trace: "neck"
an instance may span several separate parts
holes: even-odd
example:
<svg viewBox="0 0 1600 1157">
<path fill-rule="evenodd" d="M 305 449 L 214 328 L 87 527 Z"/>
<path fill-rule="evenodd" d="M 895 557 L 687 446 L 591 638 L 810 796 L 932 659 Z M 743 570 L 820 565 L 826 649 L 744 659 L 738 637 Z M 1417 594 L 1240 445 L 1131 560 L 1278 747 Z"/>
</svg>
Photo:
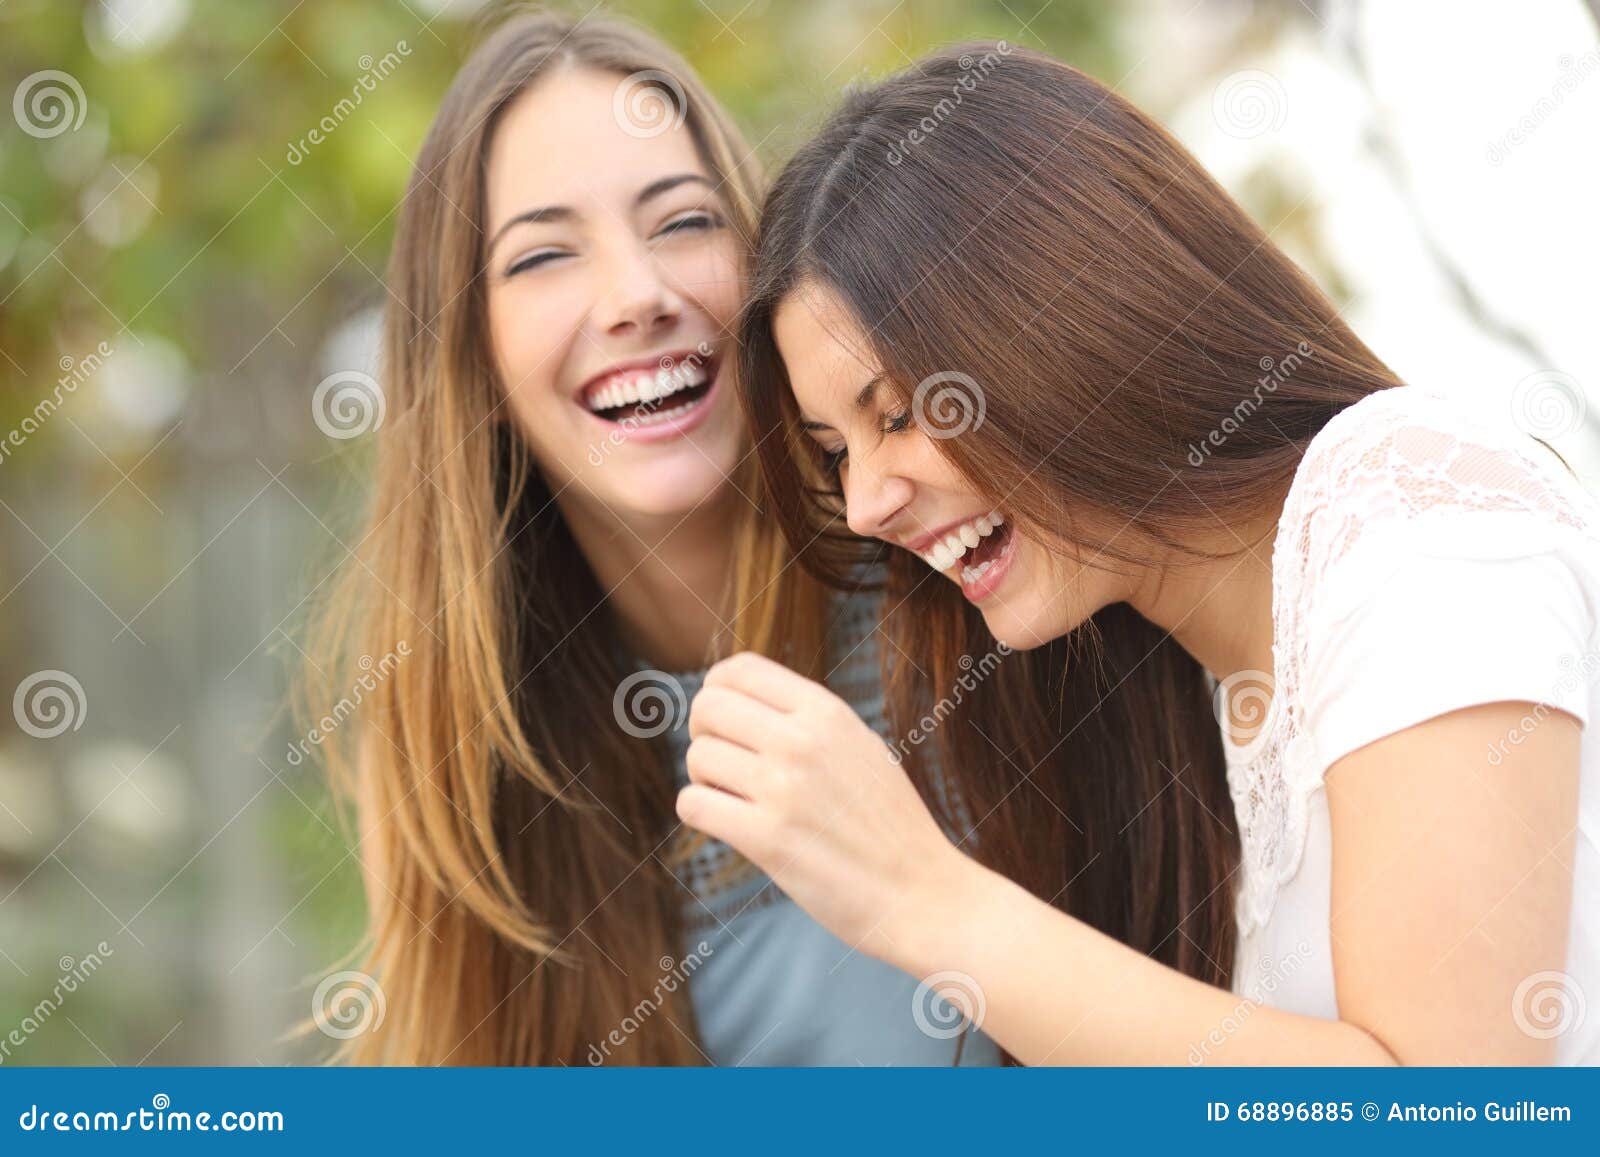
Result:
<svg viewBox="0 0 1600 1157">
<path fill-rule="evenodd" d="M 731 486 L 687 514 L 647 515 L 620 512 L 577 498 L 559 500 L 565 519 L 615 613 L 623 641 L 641 660 L 669 672 L 699 668 L 726 645 L 731 626 L 734 537 L 730 530 L 740 498 Z"/>
<path fill-rule="evenodd" d="M 1275 505 L 1271 518 L 1229 528 L 1223 534 L 1189 544 L 1211 556 L 1177 561 L 1151 571 L 1128 602 L 1145 617 L 1170 632 L 1177 642 L 1220 682 L 1243 671 L 1257 671 L 1273 676 L 1272 549 L 1278 511 Z"/>
</svg>

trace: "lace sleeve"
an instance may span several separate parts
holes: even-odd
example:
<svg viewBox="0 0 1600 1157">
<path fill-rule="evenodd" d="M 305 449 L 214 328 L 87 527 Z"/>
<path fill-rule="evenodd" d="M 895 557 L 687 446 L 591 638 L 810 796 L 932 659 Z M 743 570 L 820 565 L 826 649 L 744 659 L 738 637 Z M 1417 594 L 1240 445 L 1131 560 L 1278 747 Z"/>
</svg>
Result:
<svg viewBox="0 0 1600 1157">
<path fill-rule="evenodd" d="M 1446 401 L 1403 388 L 1369 400 L 1332 422 L 1307 453 L 1285 514 L 1292 532 L 1277 612 L 1294 653 L 1303 726 L 1314 739 L 1323 766 L 1357 746 L 1457 707 L 1506 699 L 1581 705 L 1582 695 L 1561 695 L 1573 665 L 1594 662 L 1595 599 L 1600 587 L 1600 545 L 1592 502 L 1552 455 L 1521 436 L 1472 423 Z"/>
</svg>

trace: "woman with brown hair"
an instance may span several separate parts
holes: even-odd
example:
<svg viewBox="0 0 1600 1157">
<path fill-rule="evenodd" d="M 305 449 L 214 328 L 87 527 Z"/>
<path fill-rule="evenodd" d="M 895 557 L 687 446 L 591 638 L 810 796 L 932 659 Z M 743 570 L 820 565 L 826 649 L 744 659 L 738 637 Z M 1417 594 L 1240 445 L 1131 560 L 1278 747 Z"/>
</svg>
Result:
<svg viewBox="0 0 1600 1157">
<path fill-rule="evenodd" d="M 387 399 L 367 528 L 323 623 L 308 702 L 316 715 L 361 679 L 361 714 L 326 743 L 332 773 L 353 798 L 370 909 L 364 967 L 387 997 L 382 1026 L 347 1041 L 346 1057 L 359 1063 L 450 1064 L 951 1063 L 958 1042 L 921 1030 L 913 1014 L 914 980 L 848 950 L 727 848 L 684 831 L 672 812 L 675 787 L 683 782 L 684 714 L 707 661 L 741 646 L 774 655 L 833 686 L 869 721 L 882 714 L 871 598 L 836 599 L 791 564 L 778 529 L 758 515 L 759 477 L 726 370 L 752 230 L 758 174 L 735 130 L 683 61 L 653 37 L 616 22 L 522 14 L 502 24 L 461 68 L 422 147 L 396 226 L 385 326 L 383 384 Z M 962 1059 L 970 1065 L 997 1057 L 981 1039 Z"/>
<path fill-rule="evenodd" d="M 1589 724 L 1600 709 L 1600 526 L 1592 501 L 1545 448 L 1398 380 L 1344 324 L 1335 308 L 1167 133 L 1111 91 L 1058 61 L 1003 45 L 952 48 L 852 97 L 784 169 L 765 206 L 752 289 L 741 326 L 740 381 L 776 509 L 808 567 L 847 586 L 866 544 L 887 563 L 894 732 L 889 749 L 829 691 L 770 660 L 741 654 L 714 666 L 692 708 L 683 820 L 738 847 L 843 940 L 949 994 L 1015 1058 L 1032 1063 L 1527 1063 L 1600 1061 L 1600 1018 L 1584 1016 L 1585 995 L 1600 995 L 1600 747 Z"/>
</svg>

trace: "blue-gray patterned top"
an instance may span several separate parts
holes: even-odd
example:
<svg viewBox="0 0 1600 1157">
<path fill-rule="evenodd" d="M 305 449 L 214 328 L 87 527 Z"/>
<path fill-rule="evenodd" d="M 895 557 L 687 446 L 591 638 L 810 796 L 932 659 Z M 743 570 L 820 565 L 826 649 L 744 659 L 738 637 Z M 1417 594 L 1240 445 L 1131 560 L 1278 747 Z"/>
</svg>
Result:
<svg viewBox="0 0 1600 1157">
<path fill-rule="evenodd" d="M 692 898 L 687 899 L 685 961 L 694 960 L 689 984 L 704 1049 L 717 1065 L 857 1065 L 950 1066 L 978 1066 L 1000 1064 L 998 1047 L 978 1030 L 965 1032 L 952 1007 L 906 973 L 855 950 L 818 924 L 765 876 L 718 841 L 708 841 L 679 872 Z M 888 741 L 879 671 L 881 597 L 868 593 L 838 599 L 830 640 L 836 657 L 826 683 Z M 682 721 L 668 737 L 680 785 L 688 782 L 684 759 L 688 743 L 686 722 Z M 675 675 L 689 701 L 700 688 L 704 672 Z"/>
</svg>

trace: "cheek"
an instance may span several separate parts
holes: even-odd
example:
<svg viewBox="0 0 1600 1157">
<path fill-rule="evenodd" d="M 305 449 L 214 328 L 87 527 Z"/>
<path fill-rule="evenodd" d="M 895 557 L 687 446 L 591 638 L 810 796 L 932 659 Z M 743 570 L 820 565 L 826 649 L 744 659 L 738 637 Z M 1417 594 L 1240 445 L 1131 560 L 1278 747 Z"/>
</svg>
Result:
<svg viewBox="0 0 1600 1157">
<path fill-rule="evenodd" d="M 726 239 L 713 244 L 708 244 L 673 258 L 670 271 L 672 279 L 684 295 L 692 299 L 697 306 L 720 331 L 726 332 L 732 329 L 742 302 L 742 290 L 737 245 Z"/>
<path fill-rule="evenodd" d="M 543 293 L 531 285 L 514 281 L 491 289 L 488 305 L 489 334 L 495 361 L 511 409 L 520 415 L 544 413 L 562 401 L 556 387 L 577 328 L 578 314 L 573 304 L 576 295 Z"/>
</svg>

